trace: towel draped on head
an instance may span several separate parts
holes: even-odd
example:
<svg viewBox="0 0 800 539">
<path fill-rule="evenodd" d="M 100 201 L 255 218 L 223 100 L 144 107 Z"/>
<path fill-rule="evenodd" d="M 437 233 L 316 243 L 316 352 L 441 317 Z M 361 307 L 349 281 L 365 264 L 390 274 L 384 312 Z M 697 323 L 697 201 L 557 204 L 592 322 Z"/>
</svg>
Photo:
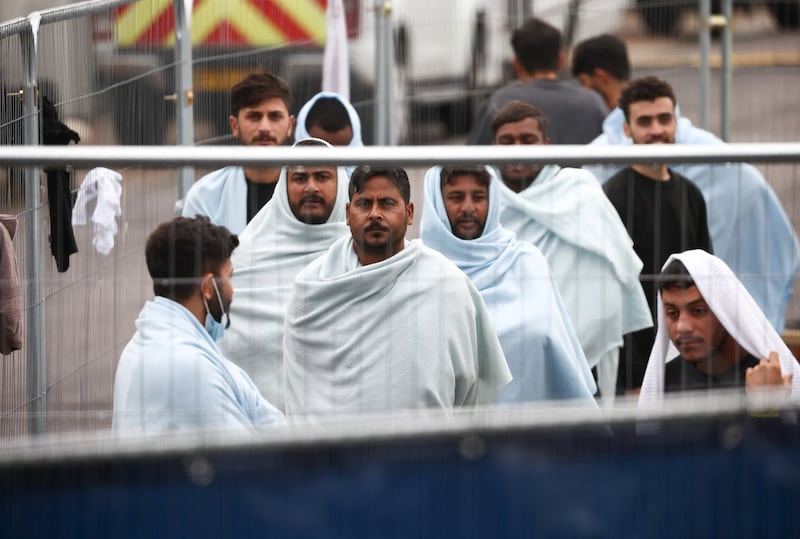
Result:
<svg viewBox="0 0 800 539">
<path fill-rule="evenodd" d="M 281 410 L 284 402 L 283 379 L 283 335 L 284 311 L 294 279 L 306 265 L 326 251 L 336 239 L 349 234 L 345 221 L 345 208 L 348 198 L 348 179 L 343 167 L 337 167 L 337 182 L 336 201 L 326 223 L 314 225 L 301 222 L 294 215 L 289 204 L 287 188 L 287 167 L 281 171 L 273 198 L 260 210 L 239 236 L 240 244 L 234 252 L 232 258 L 234 273 L 232 280 L 234 296 L 231 306 L 231 324 L 219 345 L 228 358 L 249 373 L 263 395 Z"/>
<path fill-rule="evenodd" d="M 465 272 L 480 292 L 486 304 L 514 379 L 498 395 L 498 402 L 515 402 L 554 399 L 582 399 L 594 406 L 595 402 L 592 396 L 596 389 L 590 370 L 545 259 L 538 249 L 529 243 L 517 241 L 514 234 L 500 225 L 500 182 L 492 169 L 487 168 L 490 174 L 488 212 L 482 236 L 471 240 L 462 240 L 453 234 L 443 199 L 440 179 L 442 167 L 430 168 L 425 176 L 425 203 L 421 224 L 421 239 L 428 246 L 443 254 Z"/>
<path fill-rule="evenodd" d="M 360 266 L 351 237 L 344 237 L 333 244 L 327 253 L 310 264 L 297 277 L 287 309 L 284 342 L 284 356 L 286 375 L 286 414 L 296 420 L 313 421 L 317 416 L 425 408 L 447 409 L 490 403 L 511 377 L 499 343 L 480 295 L 465 275 L 440 254 L 426 247 L 418 240 L 406 242 L 404 249 L 386 260 L 365 266 Z"/>
<path fill-rule="evenodd" d="M 782 374 L 793 373 L 792 395 L 800 394 L 800 366 L 784 342 L 767 319 L 752 297 L 730 268 L 720 258 L 698 249 L 671 255 L 665 263 L 662 270 L 674 260 L 679 260 L 685 266 L 706 303 L 730 336 L 755 358 L 767 358 L 770 352 L 775 351 L 779 355 Z M 671 342 L 666 325 L 662 300 L 659 293 L 657 306 L 658 329 L 645 374 L 639 400 L 640 406 L 660 403 L 664 393 L 664 372 L 666 363 L 680 354 Z"/>
<path fill-rule="evenodd" d="M 590 366 L 598 365 L 601 392 L 606 396 L 614 394 L 618 360 L 618 349 L 622 344 L 622 335 L 653 325 L 650 311 L 638 279 L 643 264 L 633 250 L 632 242 L 617 213 L 592 175 L 583 170 L 549 165 L 543 168 L 533 183 L 520 193 L 516 193 L 500 182 L 503 207 L 500 219 L 503 226 L 516 233 L 517 237 L 538 247 L 547 260 Z"/>
</svg>

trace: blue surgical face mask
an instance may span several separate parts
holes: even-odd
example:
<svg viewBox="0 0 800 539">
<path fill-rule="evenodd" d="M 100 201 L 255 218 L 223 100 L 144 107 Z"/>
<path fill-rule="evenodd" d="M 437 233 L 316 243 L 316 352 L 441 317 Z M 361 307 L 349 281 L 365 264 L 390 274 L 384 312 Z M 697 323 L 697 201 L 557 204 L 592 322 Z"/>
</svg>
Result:
<svg viewBox="0 0 800 539">
<path fill-rule="evenodd" d="M 230 326 L 230 319 L 228 314 L 225 310 L 223 304 L 215 279 L 212 278 L 212 283 L 214 287 L 219 306 L 222 313 L 220 321 L 215 320 L 210 312 L 207 301 L 203 297 L 206 311 L 205 328 L 214 341 L 218 341 L 223 337 L 225 329 Z M 224 319 L 224 324 L 222 321 Z"/>
</svg>

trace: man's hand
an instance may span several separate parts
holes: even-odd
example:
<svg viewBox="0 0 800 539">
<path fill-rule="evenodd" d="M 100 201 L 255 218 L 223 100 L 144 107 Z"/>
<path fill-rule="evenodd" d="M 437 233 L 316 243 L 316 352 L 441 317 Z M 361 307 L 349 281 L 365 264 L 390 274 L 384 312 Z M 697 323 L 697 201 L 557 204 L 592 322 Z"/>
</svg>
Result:
<svg viewBox="0 0 800 539">
<path fill-rule="evenodd" d="M 759 388 L 757 389 L 774 388 L 790 388 L 793 374 L 788 374 L 782 377 L 780 362 L 777 352 L 771 351 L 768 359 L 761 359 L 759 365 L 747 369 L 746 374 L 746 389 Z"/>
</svg>

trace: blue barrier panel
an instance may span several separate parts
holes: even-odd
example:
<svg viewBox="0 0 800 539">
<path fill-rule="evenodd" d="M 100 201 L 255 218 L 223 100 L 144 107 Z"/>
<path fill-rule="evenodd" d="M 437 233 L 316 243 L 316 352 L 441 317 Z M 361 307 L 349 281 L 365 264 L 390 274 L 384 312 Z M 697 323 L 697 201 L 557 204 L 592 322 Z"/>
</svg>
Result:
<svg viewBox="0 0 800 539">
<path fill-rule="evenodd" d="M 317 444 L 247 445 L 231 448 L 206 448 L 162 454 L 124 455 L 107 454 L 84 458 L 7 461 L 0 465 L 0 537 L 170 537 L 453 537 L 462 538 L 580 536 L 605 537 L 800 537 L 800 434 L 794 412 L 777 417 L 755 417 L 742 413 L 687 420 L 664 420 L 658 432 L 636 436 L 632 422 L 611 424 L 612 436 L 603 428 L 580 426 L 446 433 L 355 441 L 324 440 Z"/>
</svg>

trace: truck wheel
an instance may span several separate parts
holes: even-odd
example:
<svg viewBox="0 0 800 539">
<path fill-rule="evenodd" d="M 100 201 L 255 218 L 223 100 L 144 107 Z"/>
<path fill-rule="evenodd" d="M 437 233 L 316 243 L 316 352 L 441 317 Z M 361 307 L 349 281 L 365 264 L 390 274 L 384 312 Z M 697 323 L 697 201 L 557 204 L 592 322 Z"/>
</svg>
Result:
<svg viewBox="0 0 800 539">
<path fill-rule="evenodd" d="M 796 0 L 791 0 L 787 1 L 770 3 L 768 5 L 778 26 L 783 29 L 795 29 L 800 27 L 800 1 Z"/>
<path fill-rule="evenodd" d="M 657 0 L 637 0 L 638 8 L 641 16 L 650 33 L 658 35 L 674 35 L 677 31 L 677 25 L 681 12 L 681 7 L 672 1 L 664 2 Z"/>
</svg>

